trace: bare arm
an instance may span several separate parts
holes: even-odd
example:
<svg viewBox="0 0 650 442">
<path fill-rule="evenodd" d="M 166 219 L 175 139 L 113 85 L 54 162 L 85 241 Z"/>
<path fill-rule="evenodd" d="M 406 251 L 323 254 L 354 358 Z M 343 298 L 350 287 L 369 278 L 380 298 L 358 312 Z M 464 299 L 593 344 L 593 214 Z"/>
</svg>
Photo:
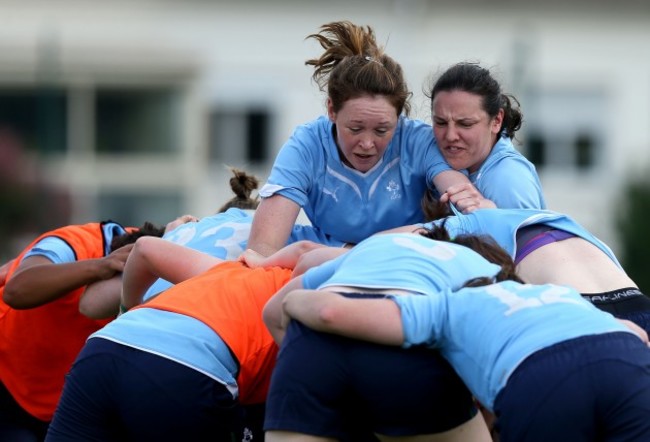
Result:
<svg viewBox="0 0 650 442">
<path fill-rule="evenodd" d="M 25 309 L 37 307 L 57 299 L 76 289 L 97 281 L 111 278 L 122 271 L 133 245 L 127 245 L 102 258 L 81 260 L 75 262 L 56 264 L 42 256 L 32 256 L 23 260 L 5 286 L 3 301 L 15 309 Z"/>
<path fill-rule="evenodd" d="M 184 224 L 191 222 L 198 222 L 199 220 L 198 218 L 192 215 L 187 214 L 179 217 L 173 220 L 166 224 L 165 230 L 164 232 L 165 234 L 173 230 L 177 227 Z"/>
<path fill-rule="evenodd" d="M 450 201 L 463 213 L 469 213 L 480 208 L 494 208 L 497 206 L 490 200 L 485 198 L 463 173 L 453 170 L 448 170 L 437 175 L 433 181 L 441 196 L 440 203 L 446 203 Z"/>
<path fill-rule="evenodd" d="M 302 255 L 314 249 L 327 247 L 326 246 L 307 240 L 303 240 L 292 243 L 278 250 L 278 251 L 267 257 L 253 250 L 248 249 L 240 256 L 239 261 L 245 262 L 247 266 L 252 268 L 263 267 L 271 267 L 276 266 L 291 269 L 295 268 L 297 262 Z"/>
<path fill-rule="evenodd" d="M 292 278 L 301 275 L 309 269 L 339 256 L 349 251 L 349 248 L 337 247 L 323 247 L 314 249 L 300 256 L 294 268 Z"/>
<path fill-rule="evenodd" d="M 480 208 L 497 208 L 496 204 L 492 201 L 484 197 L 472 183 L 466 182 L 467 183 L 456 184 L 448 187 L 446 192 L 441 195 L 440 202 L 445 203 L 449 202 L 453 203 L 460 212 L 465 213 L 469 213 Z"/>
<path fill-rule="evenodd" d="M 120 274 L 107 280 L 99 281 L 89 284 L 86 288 L 80 299 L 79 308 L 80 313 L 92 319 L 108 319 L 116 316 L 118 312 L 121 298 L 122 282 L 122 275 Z M 169 232 L 179 226 L 187 223 L 200 221 L 198 218 L 192 215 L 187 214 L 178 217 L 166 224 L 165 233 Z"/>
<path fill-rule="evenodd" d="M 396 303 L 389 299 L 377 299 L 347 298 L 336 293 L 319 290 L 293 290 L 285 296 L 282 304 L 285 314 L 315 330 L 336 334 L 387 345 L 401 345 L 404 340 L 400 311 Z"/>
<path fill-rule="evenodd" d="M 92 283 L 87 286 L 79 301 L 79 310 L 81 314 L 92 319 L 104 319 L 113 318 L 117 315 L 119 308 L 122 285 L 122 276 L 121 274 L 109 279 Z"/>
<path fill-rule="evenodd" d="M 285 333 L 285 321 L 283 318 L 283 312 L 282 303 L 285 297 L 291 290 L 303 288 L 301 276 L 291 280 L 269 299 L 263 309 L 263 320 L 266 326 L 276 343 L 281 343 Z"/>
<path fill-rule="evenodd" d="M 285 246 L 300 211 L 299 205 L 289 199 L 279 195 L 273 195 L 273 196 L 263 199 L 256 211 L 253 221 L 247 247 L 259 253 L 264 256 L 269 256 Z"/>
<path fill-rule="evenodd" d="M 436 175 L 433 179 L 433 183 L 436 188 L 441 195 L 447 192 L 448 188 L 454 186 L 470 183 L 469 179 L 462 173 L 458 171 L 454 170 L 447 170 Z"/>
<path fill-rule="evenodd" d="M 127 262 L 124 270 L 121 301 L 124 307 L 130 308 L 141 303 L 144 292 L 159 278 L 163 278 L 175 284 L 195 276 L 224 261 L 218 258 L 160 238 L 148 236 L 139 238 L 136 242 L 132 253 Z"/>
</svg>

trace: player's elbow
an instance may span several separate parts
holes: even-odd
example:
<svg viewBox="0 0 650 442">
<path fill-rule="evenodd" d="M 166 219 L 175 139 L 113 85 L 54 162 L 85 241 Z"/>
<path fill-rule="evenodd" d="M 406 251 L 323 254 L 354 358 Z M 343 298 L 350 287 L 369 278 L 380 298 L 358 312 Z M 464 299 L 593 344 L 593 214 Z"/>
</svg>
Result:
<svg viewBox="0 0 650 442">
<path fill-rule="evenodd" d="M 79 303 L 79 313 L 84 316 L 88 318 L 96 320 L 105 319 L 106 315 L 101 314 L 93 303 L 86 301 L 82 298 Z"/>
<path fill-rule="evenodd" d="M 3 294 L 3 302 L 13 309 L 25 309 L 30 307 L 21 300 L 25 299 L 25 295 L 22 291 L 20 285 L 15 283 L 12 281 L 8 281 L 4 287 Z"/>
<path fill-rule="evenodd" d="M 344 313 L 337 305 L 322 305 L 317 311 L 314 319 L 312 323 L 313 328 L 321 331 L 332 332 L 338 331 L 338 327 L 341 323 Z"/>
</svg>

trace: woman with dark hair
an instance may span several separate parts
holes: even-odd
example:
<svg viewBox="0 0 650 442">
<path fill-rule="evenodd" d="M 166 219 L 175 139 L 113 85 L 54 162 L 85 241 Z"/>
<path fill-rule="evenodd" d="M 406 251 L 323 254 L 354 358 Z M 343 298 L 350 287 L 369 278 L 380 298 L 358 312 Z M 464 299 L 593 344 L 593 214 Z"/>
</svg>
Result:
<svg viewBox="0 0 650 442">
<path fill-rule="evenodd" d="M 503 92 L 501 87 L 488 70 L 474 63 L 463 62 L 450 67 L 435 82 L 430 93 L 434 134 L 440 151 L 447 162 L 454 170 L 467 170 L 471 182 L 448 188 L 446 195 L 441 193 L 441 202 L 452 201 L 461 212 L 465 213 L 477 208 L 476 204 L 479 200 L 472 196 L 481 195 L 500 208 L 525 208 L 544 209 L 546 205 L 538 175 L 533 164 L 514 148 L 512 141 L 522 124 L 523 118 L 516 97 Z"/>
</svg>

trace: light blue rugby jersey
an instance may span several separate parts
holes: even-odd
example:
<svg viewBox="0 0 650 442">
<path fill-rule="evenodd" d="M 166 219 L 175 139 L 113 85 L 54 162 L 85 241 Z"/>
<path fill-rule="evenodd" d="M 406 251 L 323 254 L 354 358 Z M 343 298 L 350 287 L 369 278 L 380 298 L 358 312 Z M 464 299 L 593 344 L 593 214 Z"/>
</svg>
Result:
<svg viewBox="0 0 650 442">
<path fill-rule="evenodd" d="M 514 147 L 510 138 L 502 136 L 495 145 L 487 158 L 477 172 L 469 174 L 470 180 L 484 197 L 493 201 L 499 208 L 522 208 L 545 209 L 546 205 L 539 177 L 534 165 L 518 151 Z"/>
<path fill-rule="evenodd" d="M 451 364 L 468 387 L 481 403 L 492 411 L 496 396 L 506 384 L 509 378 L 522 361 L 537 351 L 563 341 L 583 336 L 614 332 L 632 332 L 608 313 L 599 310 L 581 297 L 579 293 L 569 287 L 552 285 L 524 285 L 511 281 L 475 288 L 467 288 L 454 292 L 447 290 L 431 296 L 399 296 L 392 299 L 400 307 L 405 339 L 404 347 L 425 344 L 438 350 Z"/>
<path fill-rule="evenodd" d="M 421 294 L 436 293 L 446 288 L 458 289 L 468 280 L 479 277 L 494 277 L 501 268 L 489 262 L 471 249 L 451 243 L 431 240 L 418 235 L 403 233 L 375 235 L 365 240 L 340 257 L 309 270 L 302 277 L 303 288 L 312 289 L 323 288 L 336 285 L 365 288 L 398 289 Z"/>
<path fill-rule="evenodd" d="M 235 399 L 238 395 L 238 388 L 236 380 L 238 365 L 228 347 L 219 336 L 206 324 L 192 317 L 159 309 L 139 308 L 127 312 L 92 334 L 88 339 L 105 339 L 171 360 L 201 373 L 226 386 Z"/>
<path fill-rule="evenodd" d="M 196 222 L 184 223 L 162 237 L 170 241 L 202 252 L 221 259 L 228 260 L 237 259 L 246 248 L 252 222 L 254 211 L 231 208 L 224 212 L 205 217 Z M 332 246 L 341 246 L 343 243 L 325 237 L 310 226 L 296 225 L 293 229 L 287 244 L 301 240 L 308 240 Z M 143 302 L 174 285 L 165 279 L 158 279 L 147 291 L 143 297 Z"/>
<path fill-rule="evenodd" d="M 480 209 L 468 214 L 459 214 L 435 221 L 423 225 L 430 228 L 434 223 L 439 225 L 444 222 L 446 228 L 452 237 L 462 234 L 489 235 L 514 258 L 517 250 L 516 235 L 519 228 L 531 225 L 542 224 L 565 231 L 584 239 L 602 250 L 617 266 L 622 267 L 611 249 L 569 216 L 561 213 L 548 210 L 524 209 Z"/>
<path fill-rule="evenodd" d="M 400 117 L 394 136 L 378 164 L 364 174 L 343 164 L 333 135 L 333 124 L 326 116 L 298 127 L 278 154 L 267 182 L 260 191 L 262 198 L 279 194 L 295 202 L 303 208 L 312 225 L 323 233 L 343 242 L 355 244 L 377 232 L 399 226 L 424 221 L 420 203 L 426 189 L 433 186 L 433 178 L 441 172 L 450 169 L 435 144 L 431 127 L 423 122 Z"/>
</svg>

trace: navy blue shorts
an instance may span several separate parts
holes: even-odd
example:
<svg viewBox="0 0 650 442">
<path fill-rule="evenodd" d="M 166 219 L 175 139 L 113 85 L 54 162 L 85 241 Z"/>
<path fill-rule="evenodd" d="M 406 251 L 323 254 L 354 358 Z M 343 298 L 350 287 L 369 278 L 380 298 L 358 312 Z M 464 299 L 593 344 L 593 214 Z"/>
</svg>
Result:
<svg viewBox="0 0 650 442">
<path fill-rule="evenodd" d="M 622 332 L 587 336 L 563 342 L 534 353 L 517 368 L 494 402 L 501 442 L 540 442 L 645 441 L 650 441 L 650 350 L 634 335 Z"/>
<path fill-rule="evenodd" d="M 230 441 L 233 433 L 240 431 L 242 410 L 224 386 L 209 377 L 176 362 L 101 338 L 93 338 L 87 342 L 67 376 L 62 396 L 47 434 L 47 441 L 177 441 L 181 440 L 204 441 Z"/>
<path fill-rule="evenodd" d="M 0 441 L 23 442 L 37 442 L 43 440 L 47 431 L 48 426 L 48 422 L 42 421 L 31 415 L 20 406 L 2 383 L 0 381 Z"/>
<path fill-rule="evenodd" d="M 451 429 L 471 419 L 477 411 L 470 393 L 451 367 L 436 351 L 421 347 L 408 349 L 373 344 L 330 334 L 313 331 L 296 321 L 291 321 L 280 349 L 267 400 L 264 430 L 289 431 L 325 437 L 342 438 L 361 427 L 383 435 L 400 436 L 437 433 Z"/>
</svg>

